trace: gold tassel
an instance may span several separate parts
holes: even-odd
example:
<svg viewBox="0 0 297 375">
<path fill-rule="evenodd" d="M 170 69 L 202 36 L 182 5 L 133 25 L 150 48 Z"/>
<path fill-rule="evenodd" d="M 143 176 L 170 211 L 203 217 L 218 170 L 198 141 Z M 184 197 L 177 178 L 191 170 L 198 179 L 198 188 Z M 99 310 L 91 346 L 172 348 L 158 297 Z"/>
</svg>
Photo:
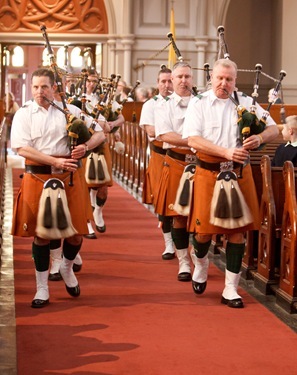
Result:
<svg viewBox="0 0 297 375">
<path fill-rule="evenodd" d="M 103 180 L 105 179 L 105 175 L 101 160 L 98 160 L 98 180 L 102 181 Z"/>
<path fill-rule="evenodd" d="M 243 216 L 243 212 L 241 202 L 239 196 L 233 183 L 232 181 L 231 183 L 231 217 L 234 218 L 239 218 Z"/>
<path fill-rule="evenodd" d="M 44 227 L 49 229 L 52 228 L 53 224 L 52 212 L 51 207 L 51 201 L 50 196 L 47 196 L 45 201 L 45 205 L 43 219 L 43 225 Z"/>
<path fill-rule="evenodd" d="M 224 186 L 222 182 L 221 183 L 220 188 L 220 192 L 218 197 L 217 204 L 215 209 L 214 216 L 218 218 L 229 218 L 230 216 L 230 210 L 226 192 L 224 188 Z"/>
<path fill-rule="evenodd" d="M 95 180 L 96 178 L 96 173 L 94 159 L 93 160 L 93 155 L 92 153 L 89 159 L 90 160 L 88 174 L 88 179 L 91 180 Z"/>
<path fill-rule="evenodd" d="M 57 225 L 58 229 L 62 230 L 67 228 L 68 226 L 68 224 L 61 197 L 61 196 L 59 193 L 57 200 Z"/>
<path fill-rule="evenodd" d="M 184 182 L 184 184 L 180 195 L 179 204 L 182 206 L 187 206 L 189 201 L 190 183 L 190 182 L 187 178 Z"/>
</svg>

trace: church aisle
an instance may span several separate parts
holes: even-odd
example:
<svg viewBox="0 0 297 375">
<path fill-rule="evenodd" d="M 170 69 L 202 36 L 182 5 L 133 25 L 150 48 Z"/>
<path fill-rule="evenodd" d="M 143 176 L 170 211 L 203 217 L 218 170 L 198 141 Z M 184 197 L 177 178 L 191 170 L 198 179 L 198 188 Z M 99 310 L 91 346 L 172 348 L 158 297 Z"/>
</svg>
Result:
<svg viewBox="0 0 297 375">
<path fill-rule="evenodd" d="M 177 281 L 177 259 L 170 261 L 162 261 L 163 242 L 161 231 L 157 227 L 157 219 L 125 190 L 115 183 L 109 190 L 109 198 L 105 207 L 106 233 L 98 235 L 97 240 L 85 240 L 82 249 L 83 266 L 78 278 L 81 288 L 81 296 L 75 300 L 68 295 L 63 282 L 50 282 L 50 305 L 42 309 L 31 309 L 30 304 L 35 292 L 34 268 L 31 256 L 31 239 L 14 238 L 14 258 L 18 375 L 45 374 L 148 375 L 190 374 L 196 372 L 203 374 L 232 374 L 291 375 L 296 369 L 297 338 L 295 333 L 244 290 L 240 288 L 246 307 L 240 310 L 232 309 L 220 304 L 220 298 L 224 283 L 224 274 L 211 262 L 208 286 L 204 295 L 197 296 L 192 292 L 191 284 Z M 14 170 L 15 184 L 19 183 L 18 170 Z"/>
</svg>

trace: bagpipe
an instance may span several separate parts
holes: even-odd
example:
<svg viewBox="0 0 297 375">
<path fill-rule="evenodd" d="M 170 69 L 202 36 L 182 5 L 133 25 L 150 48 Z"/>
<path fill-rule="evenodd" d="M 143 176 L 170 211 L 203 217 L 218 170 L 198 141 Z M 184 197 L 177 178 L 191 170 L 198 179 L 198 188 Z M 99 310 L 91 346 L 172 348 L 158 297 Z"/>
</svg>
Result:
<svg viewBox="0 0 297 375">
<path fill-rule="evenodd" d="M 61 111 L 65 114 L 66 122 L 66 127 L 69 138 L 69 146 L 71 151 L 78 145 L 87 142 L 91 138 L 91 134 L 88 129 L 84 121 L 73 116 L 70 112 L 67 106 L 65 93 L 63 89 L 62 80 L 60 76 L 58 67 L 56 63 L 54 54 L 50 44 L 45 25 L 42 25 L 40 28 L 44 37 L 46 44 L 51 65 L 50 66 L 54 73 L 55 79 L 58 89 L 59 94 L 61 98 L 63 109 L 61 108 L 52 101 L 45 98 L 50 104 Z M 73 172 L 71 172 L 70 175 L 69 185 L 73 187 Z"/>
<path fill-rule="evenodd" d="M 114 121 L 117 119 L 119 112 L 113 108 L 115 94 L 118 83 L 121 77 L 120 75 L 111 74 L 111 75 L 108 81 L 105 85 L 100 84 L 102 89 L 101 93 L 98 97 L 98 103 L 94 106 L 86 100 L 85 111 L 86 113 L 97 121 L 98 121 L 100 115 L 103 116 L 106 121 Z M 84 85 L 82 85 L 83 92 L 85 90 Z M 94 91 L 97 89 L 95 87 Z M 83 102 L 83 95 L 82 100 Z M 95 93 L 92 94 L 95 95 Z M 102 83 L 102 78 L 101 81 Z"/>
<path fill-rule="evenodd" d="M 255 113 L 256 107 L 256 98 L 258 97 L 259 79 L 262 66 L 261 64 L 256 64 L 256 75 L 254 87 L 253 98 L 253 103 L 250 112 L 244 107 L 240 105 L 236 91 L 234 91 L 234 99 L 231 94 L 226 91 L 226 93 L 230 99 L 235 105 L 237 110 L 239 131 L 241 140 L 242 141 L 252 134 L 258 134 L 262 132 L 265 128 L 266 124 L 260 123 Z M 219 59 L 223 54 L 223 58 L 230 59 L 230 56 L 224 35 L 225 30 L 223 26 L 219 26 L 217 30 L 218 31 L 219 45 L 219 53 L 218 55 Z"/>
<path fill-rule="evenodd" d="M 69 208 L 64 182 L 58 178 L 54 177 L 44 181 L 43 189 L 40 196 L 38 209 L 36 231 L 37 236 L 47 239 L 57 239 L 70 237 L 76 234 L 77 232 L 73 225 Z M 60 76 L 60 71 L 56 63 L 54 54 L 46 32 L 46 28 L 43 24 L 40 28 L 43 34 L 46 44 L 50 61 L 50 69 L 53 70 L 55 83 L 57 84 L 58 92 L 61 98 L 63 108 L 54 102 L 44 96 L 43 99 L 56 108 L 64 113 L 66 121 L 66 125 L 69 141 L 70 150 L 73 150 L 77 144 L 84 143 L 91 137 L 84 122 L 71 114 L 67 106 L 65 94 L 62 85 L 62 80 Z M 70 172 L 68 185 L 73 187 L 73 172 Z M 56 173 L 66 173 L 66 171 L 59 171 Z"/>
<path fill-rule="evenodd" d="M 49 99 L 45 97 L 42 98 L 49 103 L 51 105 L 60 111 L 65 115 L 67 123 L 66 128 L 70 141 L 69 145 L 72 150 L 76 145 L 87 143 L 86 142 L 89 140 L 91 136 L 89 129 L 87 127 L 84 122 L 80 119 L 71 114 L 69 110 L 67 108 L 67 111 L 59 106 L 59 105 Z"/>
<path fill-rule="evenodd" d="M 138 79 L 133 87 L 132 87 L 128 93 L 126 98 L 124 99 L 123 100 L 116 110 L 117 115 L 121 114 L 124 106 L 131 98 L 133 101 L 133 96 L 137 87 L 140 85 L 140 81 Z M 136 121 L 136 115 L 134 111 L 132 115 L 132 123 Z M 115 131 L 119 129 L 117 128 L 116 128 Z M 134 119 L 135 117 L 135 120 L 133 120 Z M 114 132 L 113 130 L 112 132 Z"/>
<path fill-rule="evenodd" d="M 253 220 L 252 215 L 239 186 L 237 179 L 242 178 L 243 166 L 242 164 L 238 176 L 234 171 L 232 166 L 226 170 L 219 172 L 217 176 L 212 198 L 210 212 L 210 224 L 217 226 L 230 229 L 243 227 L 249 225 Z M 256 64 L 255 68 L 256 72 L 255 83 L 253 89 L 252 98 L 253 98 L 251 107 L 249 111 L 240 105 L 236 91 L 234 91 L 234 97 L 226 91 L 226 93 L 235 105 L 238 117 L 238 122 L 240 137 L 242 142 L 250 136 L 262 133 L 266 127 L 269 111 L 272 103 L 270 103 L 267 109 L 259 120 L 256 115 L 256 100 L 258 96 L 259 83 L 259 79 L 262 68 L 262 64 Z M 230 57 L 224 37 L 224 29 L 221 25 L 218 29 L 220 51 L 223 55 L 225 59 L 229 59 Z M 277 92 L 285 75 L 285 71 L 281 71 L 280 76 L 275 91 Z M 233 162 L 226 163 L 233 165 Z"/>
<path fill-rule="evenodd" d="M 89 185 L 101 185 L 106 183 L 110 181 L 111 177 L 109 172 L 107 163 L 105 157 L 105 153 L 104 148 L 100 147 L 95 150 L 87 157 L 86 161 L 85 176 L 86 180 Z M 98 121 L 100 115 L 104 117 L 105 120 L 111 122 L 117 119 L 119 114 L 117 110 L 113 110 L 114 99 L 118 83 L 121 77 L 120 75 L 112 74 L 103 95 L 99 100 L 97 104 L 92 110 L 91 115 L 94 119 L 94 121 Z M 119 152 L 124 152 L 124 145 L 119 141 Z M 119 127 L 112 127 L 111 133 L 115 132 Z"/>
<path fill-rule="evenodd" d="M 82 86 L 81 103 L 81 119 L 84 120 L 85 120 L 86 108 L 87 101 L 86 96 L 86 83 L 88 75 L 87 71 L 88 70 L 84 69 L 82 71 Z M 71 103 L 69 104 L 73 104 L 75 103 Z"/>
<path fill-rule="evenodd" d="M 167 36 L 170 40 L 170 44 L 171 44 L 176 55 L 177 59 L 179 62 L 183 62 L 184 60 L 182 56 L 180 51 L 177 46 L 174 38 L 172 33 L 170 31 L 167 35 Z M 196 96 L 200 93 L 199 92 L 196 86 L 191 87 L 193 88 L 189 88 L 191 95 Z M 206 70 L 206 64 L 205 67 L 203 70 Z M 209 68 L 209 65 L 208 66 Z M 209 70 L 208 71 L 209 73 Z"/>
<path fill-rule="evenodd" d="M 253 92 L 251 95 L 253 99 L 252 104 L 249 111 L 244 107 L 240 105 L 236 90 L 234 93 L 234 99 L 227 91 L 226 93 L 235 105 L 237 110 L 238 120 L 237 122 L 239 127 L 240 138 L 242 142 L 250 136 L 259 134 L 263 132 L 266 128 L 267 120 L 272 103 L 270 103 L 260 119 L 257 118 L 256 113 L 256 102 L 259 95 L 258 93 L 260 76 L 262 69 L 262 64 L 255 64 L 255 71 L 256 73 L 255 78 L 255 82 L 253 88 Z M 224 58 L 229 59 L 230 57 L 227 46 L 224 36 L 224 29 L 223 25 L 218 27 L 219 43 L 219 57 L 223 53 Z M 274 90 L 274 94 L 277 94 L 281 86 L 281 82 L 286 75 L 285 71 L 281 70 L 280 74 L 279 79 Z M 242 179 L 243 166 L 242 166 L 239 173 L 238 177 Z M 262 149 L 266 144 L 262 144 L 256 149 Z"/>
</svg>

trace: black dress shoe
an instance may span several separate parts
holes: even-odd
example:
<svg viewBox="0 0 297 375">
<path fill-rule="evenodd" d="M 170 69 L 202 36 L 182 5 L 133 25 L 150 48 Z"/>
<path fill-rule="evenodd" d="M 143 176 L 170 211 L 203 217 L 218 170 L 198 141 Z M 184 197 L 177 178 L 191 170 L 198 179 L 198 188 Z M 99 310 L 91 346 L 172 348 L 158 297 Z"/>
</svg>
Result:
<svg viewBox="0 0 297 375">
<path fill-rule="evenodd" d="M 97 237 L 95 233 L 94 232 L 86 235 L 84 235 L 85 238 L 90 239 L 97 239 Z"/>
<path fill-rule="evenodd" d="M 82 268 L 82 264 L 77 264 L 73 263 L 73 267 L 72 267 L 74 272 L 76 273 L 80 271 Z"/>
<path fill-rule="evenodd" d="M 62 280 L 62 276 L 61 276 L 60 272 L 56 272 L 58 273 L 50 273 L 48 279 L 51 281 L 58 281 Z"/>
<path fill-rule="evenodd" d="M 66 289 L 70 296 L 71 295 L 73 297 L 78 297 L 80 294 L 80 290 L 79 283 L 77 286 L 73 287 L 69 287 L 65 284 Z"/>
<path fill-rule="evenodd" d="M 44 307 L 49 304 L 49 299 L 45 300 L 38 299 L 34 299 L 31 304 L 31 307 L 34 308 L 40 308 Z"/>
<path fill-rule="evenodd" d="M 178 276 L 178 281 L 185 282 L 191 281 L 192 279 L 191 273 L 185 272 L 181 272 L 183 273 L 179 273 Z"/>
<path fill-rule="evenodd" d="M 162 259 L 165 260 L 171 260 L 175 258 L 175 253 L 168 253 L 170 252 L 162 254 Z"/>
<path fill-rule="evenodd" d="M 106 230 L 106 226 L 105 225 L 101 226 L 97 226 L 96 224 L 96 230 L 100 233 L 104 233 Z"/>
<path fill-rule="evenodd" d="M 221 303 L 227 305 L 228 307 L 235 308 L 242 308 L 244 307 L 243 302 L 241 298 L 238 298 L 230 300 L 226 299 L 222 296 Z"/>
<path fill-rule="evenodd" d="M 200 294 L 204 293 L 205 290 L 207 285 L 207 281 L 200 283 L 201 282 L 197 282 L 193 280 L 192 281 L 192 287 L 195 294 Z"/>
</svg>

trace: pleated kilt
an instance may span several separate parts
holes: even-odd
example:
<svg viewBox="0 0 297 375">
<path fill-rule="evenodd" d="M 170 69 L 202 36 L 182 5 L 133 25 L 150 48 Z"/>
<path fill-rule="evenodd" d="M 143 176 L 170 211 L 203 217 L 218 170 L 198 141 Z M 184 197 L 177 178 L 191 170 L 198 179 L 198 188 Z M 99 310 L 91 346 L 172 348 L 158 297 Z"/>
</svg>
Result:
<svg viewBox="0 0 297 375">
<path fill-rule="evenodd" d="M 94 188 L 99 187 L 103 185 L 111 186 L 113 185 L 112 174 L 112 161 L 110 149 L 110 146 L 108 142 L 106 142 L 101 145 L 100 144 L 99 151 L 95 153 L 99 154 L 104 155 L 106 162 L 109 174 L 111 179 L 110 181 L 103 184 L 92 183 L 92 184 L 87 183 L 87 186 L 90 188 Z M 83 168 L 85 174 L 86 159 L 85 157 L 83 160 Z"/>
<path fill-rule="evenodd" d="M 93 220 L 93 209 L 91 204 L 90 195 L 89 189 L 85 179 L 85 169 L 82 167 L 77 169 L 77 173 L 78 173 L 81 179 L 81 182 L 84 189 L 84 201 L 86 205 L 87 214 L 88 218 L 89 221 Z"/>
<path fill-rule="evenodd" d="M 89 194 L 86 195 L 87 190 L 81 172 L 76 171 L 73 175 L 73 182 L 74 186 L 69 186 L 70 171 L 62 174 L 38 174 L 24 173 L 19 191 L 15 202 L 13 216 L 11 234 L 15 236 L 26 237 L 32 237 L 36 235 L 37 218 L 39 207 L 39 201 L 43 190 L 43 186 L 46 181 L 51 178 L 56 178 L 64 182 L 64 184 L 67 200 L 72 222 L 73 225 L 79 235 L 88 234 L 87 222 L 90 213 L 89 208 L 90 206 L 91 208 Z M 26 160 L 26 165 L 41 165 L 36 163 Z"/>
<path fill-rule="evenodd" d="M 163 142 L 157 141 L 153 141 L 150 145 L 150 157 L 148 166 L 145 173 L 143 185 L 142 202 L 146 204 L 151 204 L 155 205 L 156 198 L 159 190 L 164 159 L 166 152 L 162 147 Z"/>
<path fill-rule="evenodd" d="M 175 159 L 165 154 L 163 167 L 159 186 L 159 190 L 156 198 L 155 205 L 155 212 L 160 215 L 167 216 L 178 216 L 179 214 L 173 210 L 173 206 L 175 201 L 180 180 L 183 173 L 185 166 L 189 164 L 187 162 Z M 174 151 L 183 154 L 191 154 L 190 150 L 182 149 L 174 149 Z"/>
<path fill-rule="evenodd" d="M 216 226 L 210 224 L 210 210 L 214 187 L 216 182 L 217 176 L 219 172 L 207 170 L 197 166 L 195 174 L 192 204 L 188 222 L 189 226 L 188 231 L 203 234 L 226 234 L 239 233 L 252 230 L 259 230 L 260 226 L 260 217 L 258 199 L 252 173 L 251 165 L 249 164 L 243 168 L 243 177 L 237 180 L 242 193 L 253 217 L 253 222 L 246 226 L 234 229 L 228 229 Z M 203 157 L 203 159 L 197 153 L 197 157 L 205 162 L 212 163 L 222 162 L 224 160 Z M 235 169 L 235 173 L 239 174 L 239 169 Z"/>
</svg>

